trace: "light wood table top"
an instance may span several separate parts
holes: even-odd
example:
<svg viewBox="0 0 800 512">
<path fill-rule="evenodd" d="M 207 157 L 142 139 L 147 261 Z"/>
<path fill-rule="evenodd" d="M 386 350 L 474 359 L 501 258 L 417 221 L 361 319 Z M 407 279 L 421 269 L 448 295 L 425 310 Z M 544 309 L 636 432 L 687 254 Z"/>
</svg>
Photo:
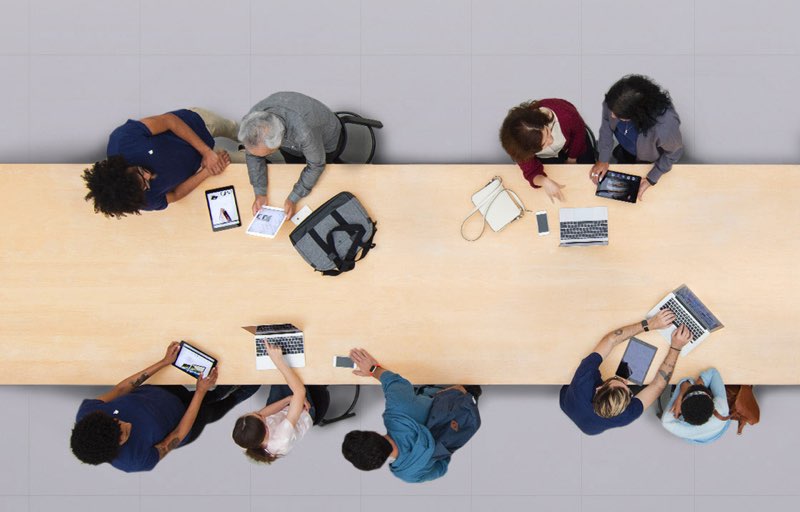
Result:
<svg viewBox="0 0 800 512">
<path fill-rule="evenodd" d="M 688 356 L 679 360 L 675 380 L 715 365 L 728 383 L 799 384 L 796 363 L 800 350 L 795 308 L 800 304 L 798 269 L 800 209 L 794 196 L 800 182 L 799 166 L 677 166 L 636 205 L 596 198 L 584 165 L 549 167 L 550 176 L 566 185 L 564 207 L 605 206 L 609 208 L 610 242 L 608 247 L 559 248 L 558 204 L 551 204 L 542 191 L 531 188 L 514 165 L 330 165 L 305 203 L 314 209 L 340 190 L 353 191 L 378 223 L 377 246 L 350 274 L 323 278 L 304 262 L 289 243 L 290 222 L 273 241 L 245 235 L 253 196 L 244 165 L 234 165 L 164 211 L 116 220 L 93 214 L 81 176 L 83 165 L 0 165 L 0 189 L 5 191 L 0 237 L 0 356 L 4 363 L 1 384 L 113 384 L 159 359 L 170 340 L 185 339 L 221 358 L 220 383 L 280 383 L 278 371 L 255 371 L 253 340 L 240 326 L 291 321 L 306 332 L 307 367 L 298 370 L 306 383 L 370 383 L 332 365 L 332 357 L 357 346 L 370 350 L 384 366 L 418 383 L 559 384 L 568 382 L 579 362 L 608 330 L 637 321 L 666 294 L 682 283 L 689 285 L 725 325 Z M 533 213 L 471 244 L 458 235 L 462 219 L 471 209 L 470 196 L 498 174 L 532 211 L 547 209 L 552 234 L 539 238 Z M 211 231 L 203 190 L 235 184 L 244 227 L 215 233 Z M 302 166 L 270 166 L 271 203 L 282 204 Z M 188 383 L 192 379 L 175 369 L 164 369 L 151 382 Z M 658 333 L 650 332 L 639 337 L 660 347 L 649 378 L 668 349 Z M 612 373 L 625 348 L 621 345 L 604 364 L 604 373 Z M 619 170 L 643 174 L 650 166 L 615 166 Z M 479 228 L 477 215 L 469 228 Z"/>
</svg>

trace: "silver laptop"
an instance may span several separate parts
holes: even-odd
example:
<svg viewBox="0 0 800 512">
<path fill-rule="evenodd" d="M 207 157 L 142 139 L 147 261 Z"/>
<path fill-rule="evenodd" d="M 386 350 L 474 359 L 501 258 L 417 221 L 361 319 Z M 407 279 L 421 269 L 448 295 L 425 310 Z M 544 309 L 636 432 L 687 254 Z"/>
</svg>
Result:
<svg viewBox="0 0 800 512">
<path fill-rule="evenodd" d="M 260 370 L 277 369 L 267 352 L 267 344 L 280 345 L 283 350 L 284 358 L 290 367 L 306 367 L 304 348 L 304 333 L 292 324 L 271 324 L 246 327 L 243 328 L 255 336 L 256 368 Z"/>
<path fill-rule="evenodd" d="M 608 212 L 606 207 L 592 207 L 588 208 L 560 208 L 559 214 L 560 226 L 560 246 L 564 247 L 581 246 L 608 245 Z"/>
<path fill-rule="evenodd" d="M 681 351 L 682 357 L 690 352 L 710 335 L 710 333 L 719 330 L 724 326 L 686 285 L 682 285 L 663 299 L 652 309 L 647 313 L 646 318 L 651 318 L 663 309 L 670 309 L 676 316 L 676 320 L 668 327 L 659 331 L 667 342 L 671 341 L 672 333 L 681 325 L 686 325 L 692 333 L 692 339 Z"/>
</svg>

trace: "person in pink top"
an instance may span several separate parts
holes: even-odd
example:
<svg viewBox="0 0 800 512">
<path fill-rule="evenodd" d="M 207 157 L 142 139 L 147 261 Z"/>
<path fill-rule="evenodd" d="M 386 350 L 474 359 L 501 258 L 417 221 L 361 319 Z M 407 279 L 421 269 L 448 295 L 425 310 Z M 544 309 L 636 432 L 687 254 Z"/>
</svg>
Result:
<svg viewBox="0 0 800 512">
<path fill-rule="evenodd" d="M 596 154 L 591 133 L 575 107 L 567 100 L 552 98 L 523 103 L 511 109 L 505 119 L 500 130 L 500 141 L 504 149 L 520 167 L 526 180 L 535 188 L 543 188 L 550 199 L 565 200 L 562 190 L 564 186 L 549 178 L 544 170 L 544 165 L 566 163 L 592 164 L 596 162 Z"/>
</svg>

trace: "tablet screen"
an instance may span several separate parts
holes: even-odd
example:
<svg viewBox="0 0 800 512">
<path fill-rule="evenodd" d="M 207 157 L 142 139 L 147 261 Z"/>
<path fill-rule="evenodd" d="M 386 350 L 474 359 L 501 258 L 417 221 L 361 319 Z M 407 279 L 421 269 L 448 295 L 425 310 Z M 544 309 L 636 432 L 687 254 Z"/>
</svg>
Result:
<svg viewBox="0 0 800 512">
<path fill-rule="evenodd" d="M 206 196 L 208 208 L 211 220 L 212 228 L 215 231 L 237 227 L 241 225 L 235 193 L 233 186 L 220 188 L 206 191 Z"/>
<path fill-rule="evenodd" d="M 648 344 L 632 336 L 630 340 L 616 373 L 619 376 L 633 382 L 638 385 L 642 385 L 657 351 L 656 347 Z"/>
<path fill-rule="evenodd" d="M 182 340 L 180 350 L 173 365 L 183 371 L 196 378 L 202 373 L 204 379 L 208 374 L 216 363 L 216 359 L 203 352 L 187 343 Z"/>
</svg>

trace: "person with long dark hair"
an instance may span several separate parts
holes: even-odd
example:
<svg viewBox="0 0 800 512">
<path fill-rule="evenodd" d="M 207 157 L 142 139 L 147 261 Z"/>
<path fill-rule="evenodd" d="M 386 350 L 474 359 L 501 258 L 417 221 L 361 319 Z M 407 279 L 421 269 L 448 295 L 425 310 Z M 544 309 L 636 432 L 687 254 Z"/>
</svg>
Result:
<svg viewBox="0 0 800 512">
<path fill-rule="evenodd" d="M 646 76 L 633 74 L 625 76 L 616 82 L 606 94 L 602 109 L 602 120 L 598 145 L 599 153 L 598 162 L 590 170 L 590 179 L 596 184 L 603 178 L 608 170 L 610 160 L 613 155 L 617 163 L 628 164 L 644 162 L 654 164 L 641 184 L 638 199 L 641 200 L 644 193 L 649 187 L 656 185 L 662 176 L 670 170 L 683 154 L 684 150 L 680 128 L 680 118 L 675 110 L 669 93 Z M 613 144 L 614 137 L 619 144 L 614 149 Z"/>
<path fill-rule="evenodd" d="M 294 370 L 290 368 L 283 357 L 282 347 L 275 345 L 267 345 L 267 353 L 286 381 L 287 385 L 272 385 L 266 406 L 261 409 L 242 416 L 236 420 L 232 434 L 233 441 L 245 450 L 245 454 L 255 462 L 270 463 L 287 454 L 314 424 L 318 424 L 324 416 L 329 404 L 329 394 L 326 386 L 305 386 Z"/>
<path fill-rule="evenodd" d="M 511 109 L 504 120 L 500 130 L 501 145 L 508 154 L 520 167 L 526 180 L 535 188 L 543 188 L 551 201 L 554 199 L 565 200 L 562 192 L 563 186 L 548 176 L 544 170 L 544 164 L 579 163 L 595 163 L 595 150 L 592 143 L 592 138 L 583 120 L 574 105 L 563 99 L 552 98 L 525 102 Z"/>
</svg>

